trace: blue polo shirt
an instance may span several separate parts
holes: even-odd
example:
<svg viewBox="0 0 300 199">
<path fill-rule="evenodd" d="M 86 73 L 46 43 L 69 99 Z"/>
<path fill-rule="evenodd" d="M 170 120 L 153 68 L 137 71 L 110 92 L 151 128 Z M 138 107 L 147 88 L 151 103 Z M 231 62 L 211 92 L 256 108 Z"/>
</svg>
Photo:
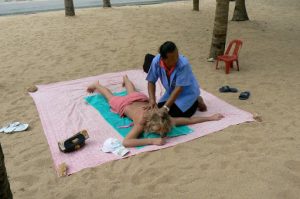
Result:
<svg viewBox="0 0 300 199">
<path fill-rule="evenodd" d="M 166 91 L 159 101 L 160 102 L 166 102 L 177 85 L 183 88 L 182 92 L 180 94 L 175 101 L 175 103 L 179 108 L 182 112 L 186 112 L 195 102 L 200 94 L 200 87 L 198 82 L 193 74 L 191 66 L 188 61 L 183 55 L 179 55 L 179 58 L 176 64 L 175 68 L 170 77 L 170 82 L 168 79 L 165 69 L 160 66 L 160 61 L 161 57 L 158 53 L 152 61 L 146 80 L 155 84 L 159 78 Z"/>
</svg>

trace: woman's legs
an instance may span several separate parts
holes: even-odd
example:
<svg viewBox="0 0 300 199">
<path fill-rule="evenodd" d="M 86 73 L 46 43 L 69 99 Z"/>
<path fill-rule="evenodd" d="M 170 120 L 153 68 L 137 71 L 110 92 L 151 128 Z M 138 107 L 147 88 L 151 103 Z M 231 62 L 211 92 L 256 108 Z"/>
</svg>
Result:
<svg viewBox="0 0 300 199">
<path fill-rule="evenodd" d="M 98 84 L 96 88 L 97 91 L 103 95 L 104 95 L 105 98 L 109 101 L 113 96 L 112 92 L 107 88 L 99 84 Z"/>
<path fill-rule="evenodd" d="M 88 87 L 87 90 L 90 93 L 92 93 L 96 91 L 103 95 L 109 101 L 113 96 L 112 92 L 107 88 L 103 86 L 97 82 Z M 133 84 L 129 79 L 127 75 L 126 74 L 123 78 L 123 87 L 124 85 L 126 89 L 128 93 L 129 94 L 135 92 L 136 92 L 135 86 Z"/>
<path fill-rule="evenodd" d="M 88 87 L 87 90 L 90 93 L 92 93 L 96 91 L 103 95 L 108 101 L 113 97 L 113 96 L 112 92 L 109 89 L 105 87 L 100 84 L 98 83 L 100 82 L 97 82 L 93 84 Z"/>
<path fill-rule="evenodd" d="M 127 75 L 126 74 L 123 78 L 123 85 L 124 85 L 126 89 L 128 94 L 135 92 L 136 92 L 135 86 L 134 85 L 129 79 Z"/>
</svg>

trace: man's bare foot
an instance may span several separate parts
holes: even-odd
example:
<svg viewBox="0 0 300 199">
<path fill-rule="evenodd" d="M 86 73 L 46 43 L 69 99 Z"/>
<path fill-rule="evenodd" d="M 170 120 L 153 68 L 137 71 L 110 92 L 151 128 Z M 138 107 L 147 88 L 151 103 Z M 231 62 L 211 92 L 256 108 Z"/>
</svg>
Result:
<svg viewBox="0 0 300 199">
<path fill-rule="evenodd" d="M 198 98 L 198 107 L 199 111 L 203 112 L 207 111 L 207 107 L 205 103 L 204 102 L 203 98 L 200 96 Z"/>
</svg>

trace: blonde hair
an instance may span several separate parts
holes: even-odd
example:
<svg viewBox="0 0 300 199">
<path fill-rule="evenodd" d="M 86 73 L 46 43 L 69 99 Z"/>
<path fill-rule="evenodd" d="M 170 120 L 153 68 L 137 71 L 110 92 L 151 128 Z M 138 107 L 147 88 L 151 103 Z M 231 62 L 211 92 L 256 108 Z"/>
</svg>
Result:
<svg viewBox="0 0 300 199">
<path fill-rule="evenodd" d="M 158 133 L 162 136 L 160 137 L 165 137 L 167 133 L 171 131 L 172 125 L 171 118 L 167 112 L 161 109 L 151 109 L 153 110 L 149 110 L 144 113 L 142 125 L 144 126 L 144 131 L 145 133 L 149 133 L 153 132 Z"/>
</svg>

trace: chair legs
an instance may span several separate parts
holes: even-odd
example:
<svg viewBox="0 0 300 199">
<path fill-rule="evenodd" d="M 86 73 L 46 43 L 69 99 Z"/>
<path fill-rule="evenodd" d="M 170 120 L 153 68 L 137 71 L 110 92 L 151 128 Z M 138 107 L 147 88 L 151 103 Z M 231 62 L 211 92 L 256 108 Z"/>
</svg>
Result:
<svg viewBox="0 0 300 199">
<path fill-rule="evenodd" d="M 225 70 L 226 74 L 229 74 L 230 69 L 232 64 L 232 62 L 225 62 L 226 66 Z"/>
<path fill-rule="evenodd" d="M 230 70 L 230 68 L 233 68 L 233 62 L 235 61 L 224 61 L 225 63 L 225 70 L 226 74 L 229 74 Z M 218 64 L 219 64 L 219 60 L 217 58 L 216 65 L 216 69 L 219 69 Z M 235 60 L 237 65 L 237 71 L 239 71 L 239 65 L 238 60 Z M 221 61 L 223 61 L 222 59 Z"/>
<path fill-rule="evenodd" d="M 237 59 L 236 61 L 237 67 L 237 71 L 239 71 L 239 63 Z"/>
</svg>

